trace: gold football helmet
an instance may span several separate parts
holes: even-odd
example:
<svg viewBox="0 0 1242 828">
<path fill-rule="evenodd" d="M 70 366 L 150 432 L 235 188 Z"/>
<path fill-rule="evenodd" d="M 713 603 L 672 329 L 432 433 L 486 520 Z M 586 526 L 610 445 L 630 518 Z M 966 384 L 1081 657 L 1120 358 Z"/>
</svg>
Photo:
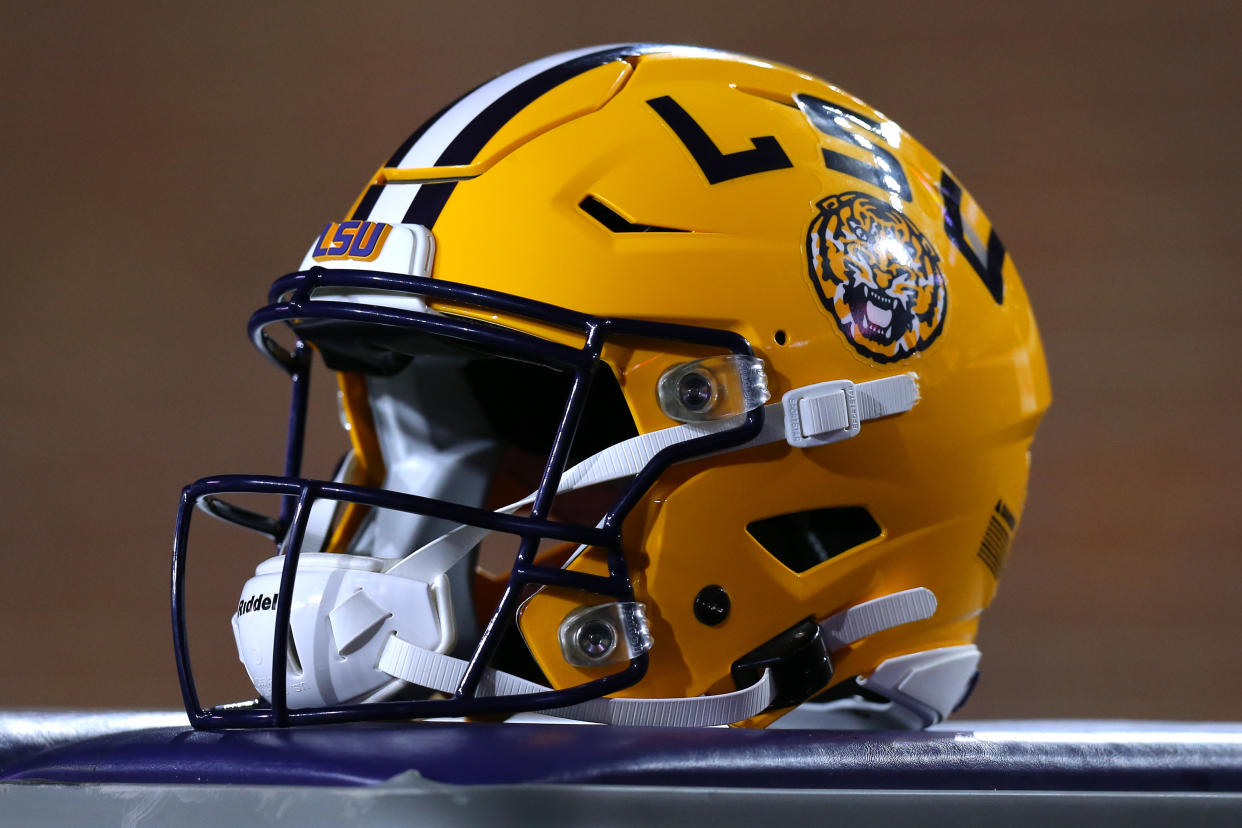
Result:
<svg viewBox="0 0 1242 828">
<path fill-rule="evenodd" d="M 175 561 L 182 572 L 191 505 L 273 537 L 278 556 L 259 565 L 233 619 L 240 655 L 264 701 L 251 708 L 200 708 L 178 622 L 178 658 L 191 719 L 200 727 L 542 711 L 571 718 L 630 724 L 769 724 L 796 708 L 798 724 L 927 726 L 963 702 L 976 674 L 978 618 L 991 600 L 1025 501 L 1031 438 L 1051 398 L 1044 356 L 1029 302 L 1013 263 L 982 210 L 940 161 L 887 117 L 834 86 L 789 66 L 698 48 L 631 44 L 558 54 L 504 74 L 466 94 L 418 129 L 376 173 L 342 221 L 326 225 L 297 273 L 279 280 L 250 325 L 255 342 L 295 377 L 291 456 L 284 477 L 208 477 L 185 490 Z M 300 476 L 303 392 L 313 350 L 338 374 L 350 452 L 330 481 Z M 221 496 L 239 492 L 276 494 L 284 505 L 278 518 L 247 512 Z M 300 340 L 291 352 L 277 346 L 269 330 L 287 324 Z"/>
</svg>

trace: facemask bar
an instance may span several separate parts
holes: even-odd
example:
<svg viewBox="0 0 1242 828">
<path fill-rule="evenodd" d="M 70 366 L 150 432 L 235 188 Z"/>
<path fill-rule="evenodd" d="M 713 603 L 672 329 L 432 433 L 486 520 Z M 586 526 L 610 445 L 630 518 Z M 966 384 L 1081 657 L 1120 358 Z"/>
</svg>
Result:
<svg viewBox="0 0 1242 828">
<path fill-rule="evenodd" d="M 479 683 L 528 586 L 562 586 L 633 602 L 635 598 L 621 547 L 621 524 L 636 503 L 670 464 L 740 446 L 758 435 L 765 421 L 762 406 L 748 412 L 734 427 L 668 446 L 643 467 L 597 527 L 552 522 L 547 519 L 604 345 L 609 336 L 663 340 L 713 347 L 749 357 L 754 353 L 744 337 L 728 330 L 582 314 L 557 306 L 466 285 L 399 274 L 314 268 L 278 279 L 268 294 L 273 303 L 252 315 L 248 330 L 256 346 L 286 370 L 292 379 L 289 434 L 284 477 L 234 475 L 205 478 L 183 489 L 173 550 L 172 605 L 175 654 L 187 712 L 194 727 L 206 729 L 352 721 L 381 718 L 417 718 L 545 709 L 576 704 L 630 687 L 646 675 L 647 655 L 639 654 L 622 671 L 564 690 L 508 696 L 477 696 Z M 288 352 L 265 332 L 269 325 L 313 320 L 330 320 L 389 326 L 433 334 L 569 370 L 574 378 L 528 517 L 519 517 L 386 490 L 300 478 L 309 382 L 310 348 L 300 340 Z M 287 637 L 300 545 L 314 501 L 324 498 L 416 513 L 519 535 L 522 539 L 505 591 L 486 626 L 453 699 L 365 703 L 290 710 L 286 703 Z M 200 706 L 189 659 L 184 610 L 185 569 L 190 517 L 196 506 L 245 528 L 284 535 L 285 559 L 276 611 L 270 709 L 205 709 Z M 361 289 L 385 291 L 520 316 L 583 333 L 584 344 L 578 349 L 479 321 L 409 310 L 309 298 L 319 289 Z M 534 564 L 534 556 L 543 537 L 585 544 L 606 550 L 609 575 L 598 576 Z M 250 492 L 282 495 L 280 525 L 219 499 L 221 494 Z"/>
</svg>

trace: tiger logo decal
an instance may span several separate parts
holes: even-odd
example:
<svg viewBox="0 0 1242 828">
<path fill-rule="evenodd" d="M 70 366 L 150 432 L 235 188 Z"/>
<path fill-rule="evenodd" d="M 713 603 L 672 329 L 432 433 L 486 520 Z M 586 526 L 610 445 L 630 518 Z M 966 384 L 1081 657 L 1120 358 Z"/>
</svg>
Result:
<svg viewBox="0 0 1242 828">
<path fill-rule="evenodd" d="M 845 337 L 860 354 L 881 363 L 896 362 L 928 347 L 942 331 L 947 309 L 947 294 L 939 258 L 930 243 L 909 218 L 883 201 L 861 192 L 845 192 L 822 199 L 808 230 L 807 243 L 809 274 L 824 305 L 832 314 Z"/>
</svg>

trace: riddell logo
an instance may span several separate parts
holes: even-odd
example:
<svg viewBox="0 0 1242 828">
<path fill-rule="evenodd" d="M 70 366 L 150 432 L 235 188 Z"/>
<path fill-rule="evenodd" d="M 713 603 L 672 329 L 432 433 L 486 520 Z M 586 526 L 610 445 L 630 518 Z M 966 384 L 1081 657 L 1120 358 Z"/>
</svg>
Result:
<svg viewBox="0 0 1242 828">
<path fill-rule="evenodd" d="M 240 616 L 252 611 L 267 610 L 275 610 L 279 596 L 279 592 L 269 595 L 255 595 L 250 597 L 239 602 L 237 613 Z"/>
</svg>

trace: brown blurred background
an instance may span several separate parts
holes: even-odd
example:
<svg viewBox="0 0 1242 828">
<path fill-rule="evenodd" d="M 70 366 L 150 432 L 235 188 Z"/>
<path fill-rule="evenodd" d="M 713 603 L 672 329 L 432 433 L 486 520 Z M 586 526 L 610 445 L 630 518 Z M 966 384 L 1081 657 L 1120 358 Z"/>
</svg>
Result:
<svg viewBox="0 0 1242 828">
<path fill-rule="evenodd" d="M 480 80 L 543 54 L 595 43 L 643 39 L 709 45 L 777 59 L 819 74 L 882 109 L 944 159 L 984 205 L 1017 260 L 1038 315 L 1051 363 L 1055 404 L 1037 439 L 1028 511 L 999 596 L 983 624 L 984 677 L 966 715 L 1242 719 L 1242 522 L 1239 518 L 1242 393 L 1237 365 L 1242 110 L 1242 4 L 1235 2 L 844 3 L 467 3 L 167 3 L 147 6 L 5 2 L 0 32 L 0 212 L 8 241 L 0 258 L 4 383 L 0 395 L 0 505 L 4 598 L 0 605 L 0 705 L 178 706 L 168 628 L 167 571 L 176 497 L 181 485 L 207 473 L 280 469 L 286 383 L 248 344 L 243 325 L 275 276 L 294 268 L 322 222 L 341 214 L 379 162 L 424 118 Z M 236 573 L 202 568 L 224 595 L 215 653 L 195 652 L 199 671 L 236 666 L 227 635 L 227 607 L 242 586 Z"/>
</svg>

